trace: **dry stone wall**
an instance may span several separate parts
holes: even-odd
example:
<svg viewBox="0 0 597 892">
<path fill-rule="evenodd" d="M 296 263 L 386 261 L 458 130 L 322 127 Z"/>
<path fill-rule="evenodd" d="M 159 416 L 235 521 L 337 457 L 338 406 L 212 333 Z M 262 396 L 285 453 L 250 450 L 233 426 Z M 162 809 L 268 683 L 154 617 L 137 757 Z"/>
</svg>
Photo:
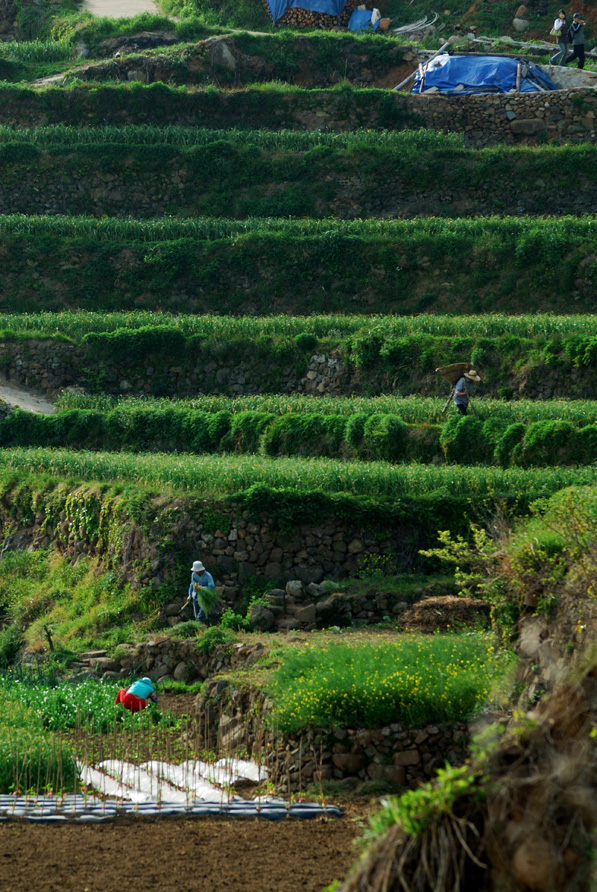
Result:
<svg viewBox="0 0 597 892">
<path fill-rule="evenodd" d="M 196 356 L 189 362 L 168 363 L 158 356 L 150 356 L 141 364 L 132 359 L 119 365 L 93 359 L 79 346 L 52 341 L 0 342 L 0 375 L 14 384 L 38 389 L 51 398 L 66 389 L 72 388 L 119 395 L 151 395 L 177 398 L 192 397 L 202 394 L 238 396 L 266 393 L 301 393 L 317 396 L 345 396 L 363 393 L 384 393 L 396 391 L 395 374 L 373 370 L 359 371 L 338 350 L 311 354 L 300 368 L 291 364 L 278 366 Z M 526 399 L 587 398 L 597 395 L 595 377 L 590 368 L 570 369 L 566 376 L 556 376 L 542 364 L 526 368 L 520 378 L 510 382 L 513 392 Z M 444 383 L 434 374 L 420 375 L 411 383 L 404 377 L 400 379 L 401 393 L 415 392 L 425 395 L 445 395 Z M 484 393 L 491 397 L 491 391 L 485 387 Z"/>
<path fill-rule="evenodd" d="M 98 559 L 104 569 L 114 569 L 134 588 L 148 587 L 156 589 L 182 578 L 180 596 L 186 595 L 192 561 L 200 558 L 213 575 L 226 603 L 235 604 L 243 584 L 255 575 L 265 581 L 299 580 L 306 586 L 327 578 L 336 580 L 357 575 L 370 563 L 382 555 L 387 574 L 410 571 L 420 549 L 427 544 L 425 531 L 414 521 L 395 521 L 390 528 L 366 529 L 360 524 L 329 515 L 296 525 L 292 532 L 280 532 L 266 513 L 257 516 L 236 504 L 190 499 L 161 500 L 151 507 L 151 528 L 145 531 L 121 510 L 118 497 L 108 502 L 78 491 L 73 493 L 72 514 L 64 510 L 55 516 L 54 525 L 48 523 L 48 513 L 39 497 L 33 524 L 24 525 L 11 509 L 10 498 L 5 496 L 0 512 L 0 525 L 11 532 L 2 542 L 2 551 L 55 547 L 75 564 L 82 554 Z M 83 526 L 77 512 L 84 509 L 89 519 L 96 515 L 88 533 Z M 105 524 L 110 516 L 112 525 L 97 536 L 100 513 Z"/>
</svg>

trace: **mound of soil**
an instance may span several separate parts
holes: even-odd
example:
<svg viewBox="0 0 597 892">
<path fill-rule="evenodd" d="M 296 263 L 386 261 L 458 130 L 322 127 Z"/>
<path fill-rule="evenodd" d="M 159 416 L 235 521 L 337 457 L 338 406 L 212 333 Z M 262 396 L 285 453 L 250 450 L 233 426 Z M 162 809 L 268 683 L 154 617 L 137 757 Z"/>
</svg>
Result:
<svg viewBox="0 0 597 892">
<path fill-rule="evenodd" d="M 486 602 L 471 598 L 452 596 L 442 596 L 423 599 L 400 615 L 400 624 L 402 629 L 406 631 L 434 632 L 438 630 L 444 631 L 457 629 L 461 627 L 473 628 L 488 625 L 490 607 Z"/>
</svg>

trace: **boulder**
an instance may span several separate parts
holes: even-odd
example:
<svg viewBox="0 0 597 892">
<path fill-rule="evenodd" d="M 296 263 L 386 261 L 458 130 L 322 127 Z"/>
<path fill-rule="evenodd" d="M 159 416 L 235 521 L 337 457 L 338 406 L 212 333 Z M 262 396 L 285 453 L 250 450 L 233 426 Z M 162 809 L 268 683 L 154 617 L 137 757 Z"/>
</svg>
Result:
<svg viewBox="0 0 597 892">
<path fill-rule="evenodd" d="M 298 601 L 302 600 L 305 592 L 303 584 L 300 580 L 292 580 L 286 583 L 286 595 L 290 598 Z"/>
<path fill-rule="evenodd" d="M 274 613 L 266 607 L 260 604 L 252 604 L 250 610 L 250 622 L 253 629 L 259 631 L 268 631 L 274 626 L 275 620 Z"/>
<path fill-rule="evenodd" d="M 187 681 L 188 675 L 187 664 L 182 661 L 175 666 L 173 673 L 173 678 L 177 681 Z"/>
</svg>

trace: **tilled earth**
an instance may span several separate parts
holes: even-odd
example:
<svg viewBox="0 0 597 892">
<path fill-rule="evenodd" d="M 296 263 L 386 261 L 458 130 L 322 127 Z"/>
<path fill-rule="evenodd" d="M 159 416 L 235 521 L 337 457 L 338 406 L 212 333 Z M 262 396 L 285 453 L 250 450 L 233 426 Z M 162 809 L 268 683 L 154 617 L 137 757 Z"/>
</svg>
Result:
<svg viewBox="0 0 597 892">
<path fill-rule="evenodd" d="M 125 892 L 158 889 L 162 892 L 295 892 L 320 892 L 334 880 L 345 876 L 358 854 L 353 842 L 360 832 L 359 824 L 347 814 L 342 818 L 317 818 L 303 821 L 291 818 L 276 823 L 263 819 L 123 819 L 100 825 L 72 824 L 62 826 L 11 822 L 0 825 L 0 888 L 5 892 Z"/>
</svg>

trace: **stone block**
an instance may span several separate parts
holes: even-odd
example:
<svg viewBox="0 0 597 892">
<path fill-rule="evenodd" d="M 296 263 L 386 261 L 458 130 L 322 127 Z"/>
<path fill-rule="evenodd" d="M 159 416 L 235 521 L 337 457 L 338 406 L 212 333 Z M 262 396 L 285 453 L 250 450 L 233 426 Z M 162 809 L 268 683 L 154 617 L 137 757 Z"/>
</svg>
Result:
<svg viewBox="0 0 597 892">
<path fill-rule="evenodd" d="M 365 763 L 365 759 L 363 755 L 352 753 L 335 753 L 332 757 L 332 761 L 335 767 L 345 774 L 352 775 L 356 774 L 362 768 Z"/>
<path fill-rule="evenodd" d="M 188 676 L 187 665 L 185 662 L 179 662 L 174 669 L 173 674 L 173 678 L 177 681 L 181 681 L 183 682 L 187 681 Z"/>
<path fill-rule="evenodd" d="M 311 623 L 315 621 L 316 615 L 316 609 L 314 604 L 313 604 L 302 607 L 297 607 L 295 610 L 295 617 L 299 622 L 304 623 Z"/>
<path fill-rule="evenodd" d="M 530 119 L 519 119 L 511 121 L 510 124 L 511 131 L 516 135 L 535 135 L 546 130 L 546 125 L 545 121 L 537 118 L 532 118 Z"/>
<path fill-rule="evenodd" d="M 394 764 L 398 766 L 413 766 L 419 764 L 421 760 L 419 752 L 416 750 L 407 750 L 394 754 Z"/>
<path fill-rule="evenodd" d="M 299 601 L 303 599 L 304 593 L 304 588 L 303 583 L 299 580 L 290 580 L 286 585 L 286 594 L 288 597 Z"/>
</svg>

